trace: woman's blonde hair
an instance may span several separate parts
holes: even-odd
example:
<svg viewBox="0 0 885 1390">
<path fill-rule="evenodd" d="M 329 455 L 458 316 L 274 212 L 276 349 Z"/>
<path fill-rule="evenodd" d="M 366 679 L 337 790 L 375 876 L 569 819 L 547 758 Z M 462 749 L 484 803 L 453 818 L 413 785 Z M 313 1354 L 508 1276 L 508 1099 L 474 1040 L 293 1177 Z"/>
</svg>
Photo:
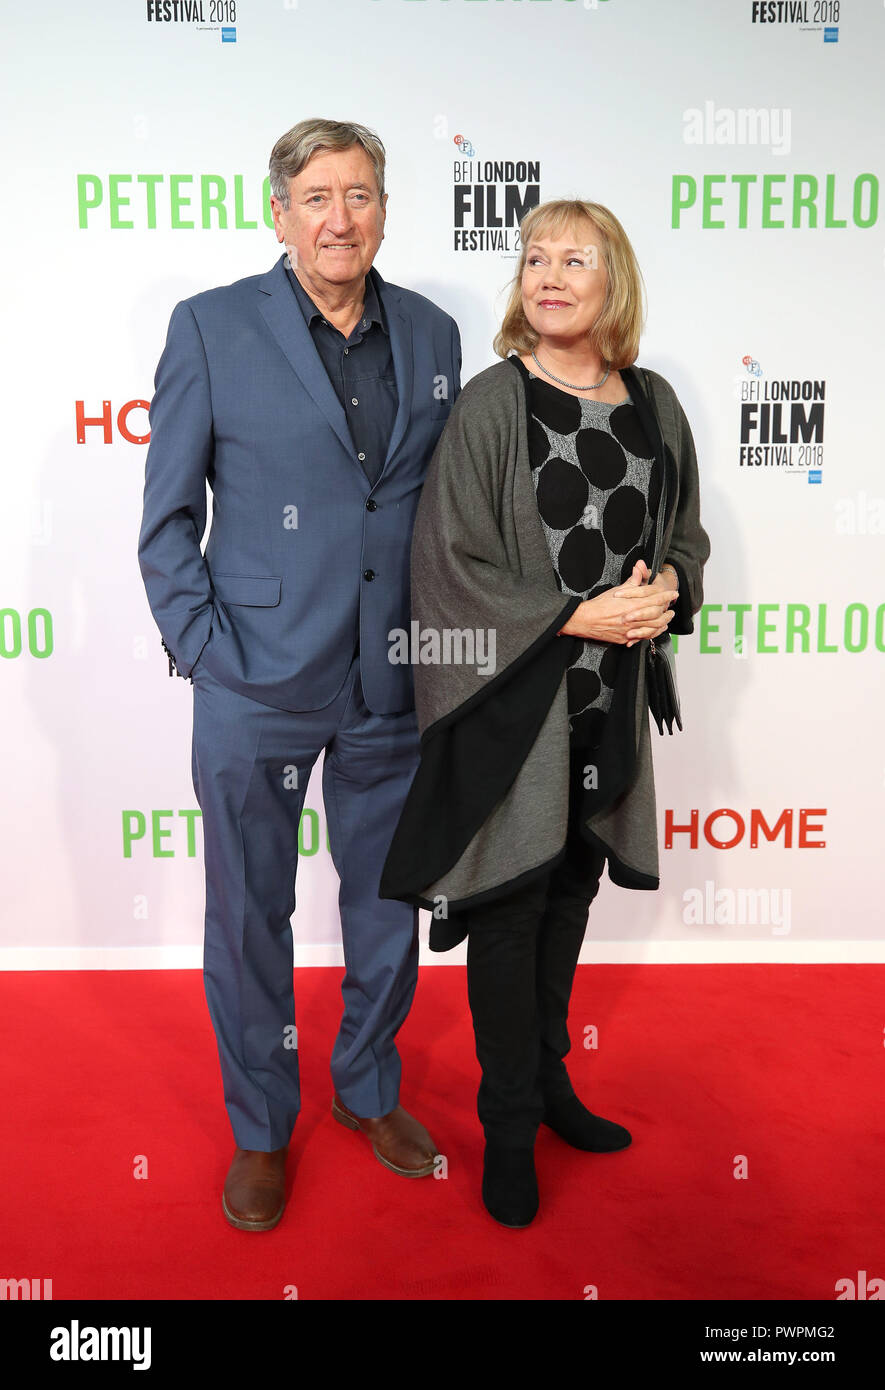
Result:
<svg viewBox="0 0 885 1390">
<path fill-rule="evenodd" d="M 632 365 L 637 358 L 645 311 L 643 279 L 631 244 L 621 224 L 611 211 L 601 205 L 577 199 L 558 199 L 540 204 L 527 213 L 520 224 L 521 252 L 501 327 L 494 340 L 494 351 L 503 358 L 513 351 L 521 354 L 532 351 L 540 337 L 527 320 L 522 303 L 522 280 L 528 247 L 542 235 L 561 236 L 570 228 L 584 229 L 588 223 L 593 236 L 593 246 L 602 260 L 607 276 L 606 294 L 602 309 L 591 330 L 592 341 L 603 359 L 615 370 Z"/>
</svg>

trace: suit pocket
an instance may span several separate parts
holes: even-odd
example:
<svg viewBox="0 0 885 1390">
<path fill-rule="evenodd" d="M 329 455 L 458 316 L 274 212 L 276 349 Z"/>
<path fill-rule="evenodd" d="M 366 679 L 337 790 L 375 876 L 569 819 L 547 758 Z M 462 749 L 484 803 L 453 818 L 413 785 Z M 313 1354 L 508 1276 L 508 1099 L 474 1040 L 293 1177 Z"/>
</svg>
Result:
<svg viewBox="0 0 885 1390">
<path fill-rule="evenodd" d="M 211 576 L 216 597 L 226 604 L 262 607 L 271 607 L 279 604 L 281 592 L 281 579 L 272 577 L 257 577 L 215 573 Z"/>
</svg>

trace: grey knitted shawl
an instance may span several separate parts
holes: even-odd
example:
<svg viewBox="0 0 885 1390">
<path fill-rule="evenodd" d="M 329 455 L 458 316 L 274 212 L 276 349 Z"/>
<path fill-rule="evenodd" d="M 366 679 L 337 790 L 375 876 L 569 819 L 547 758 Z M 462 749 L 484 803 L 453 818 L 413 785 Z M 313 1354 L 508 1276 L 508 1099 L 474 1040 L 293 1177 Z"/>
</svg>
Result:
<svg viewBox="0 0 885 1390">
<path fill-rule="evenodd" d="M 380 895 L 430 907 L 439 917 L 502 893 L 558 861 L 564 849 L 568 815 L 569 746 L 565 672 L 575 653 L 575 639 L 556 635 L 580 601 L 559 590 L 538 511 L 529 458 L 529 416 L 523 379 L 511 361 L 501 361 L 471 379 L 458 396 L 430 464 L 417 513 L 411 555 L 412 655 L 422 759 L 384 866 Z M 654 559 L 675 564 L 681 595 L 671 631 L 688 633 L 702 601 L 702 572 L 711 547 L 700 523 L 697 466 L 690 429 L 672 387 L 653 371 L 642 373 L 655 407 L 651 414 L 635 371 L 624 370 L 634 401 L 654 427 L 668 490 Z M 624 652 L 632 719 L 628 717 L 628 781 L 614 796 L 599 795 L 581 833 L 607 851 L 610 878 L 626 887 L 657 888 L 659 880 L 654 784 L 645 685 L 645 642 Z"/>
</svg>

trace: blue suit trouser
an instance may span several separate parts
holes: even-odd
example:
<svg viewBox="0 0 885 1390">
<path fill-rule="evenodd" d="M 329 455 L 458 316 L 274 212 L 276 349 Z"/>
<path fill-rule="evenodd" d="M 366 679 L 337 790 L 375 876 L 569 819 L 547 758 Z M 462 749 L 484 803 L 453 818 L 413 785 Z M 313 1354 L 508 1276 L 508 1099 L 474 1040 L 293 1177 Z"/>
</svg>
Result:
<svg viewBox="0 0 885 1390">
<path fill-rule="evenodd" d="M 206 885 L 204 988 L 218 1047 L 226 1106 L 238 1147 L 269 1151 L 287 1145 L 301 1104 L 293 982 L 293 939 L 289 920 L 294 910 L 300 821 L 311 768 L 324 751 L 323 792 L 332 858 L 340 879 L 339 904 L 345 965 L 342 1018 L 331 1059 L 332 1084 L 346 1105 L 360 1117 L 383 1116 L 398 1105 L 401 1065 L 394 1039 L 410 1008 L 417 982 L 418 914 L 414 907 L 378 898 L 381 869 L 420 755 L 415 711 L 379 716 L 364 705 L 357 653 L 340 692 L 327 707 L 293 713 L 264 705 L 227 688 L 198 663 L 194 670 L 193 781 L 202 814 Z"/>
</svg>

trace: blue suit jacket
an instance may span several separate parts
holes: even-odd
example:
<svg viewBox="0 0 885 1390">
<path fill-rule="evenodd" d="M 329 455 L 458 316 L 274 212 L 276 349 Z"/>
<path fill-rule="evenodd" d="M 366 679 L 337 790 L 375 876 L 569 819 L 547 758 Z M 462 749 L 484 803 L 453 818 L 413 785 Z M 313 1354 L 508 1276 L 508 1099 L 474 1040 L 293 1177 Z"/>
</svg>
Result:
<svg viewBox="0 0 885 1390">
<path fill-rule="evenodd" d="M 155 381 L 138 558 L 152 612 L 179 671 L 187 677 L 197 659 L 226 686 L 280 709 L 309 710 L 327 706 L 343 685 L 359 635 L 361 676 L 366 703 L 376 714 L 413 708 L 412 666 L 389 662 L 389 631 L 410 628 L 409 558 L 414 516 L 430 456 L 460 387 L 461 344 L 455 321 L 424 296 L 385 282 L 374 268 L 369 271 L 386 314 L 398 393 L 398 411 L 384 466 L 372 488 L 354 451 L 345 416 L 284 271 L 285 254 L 269 272 L 198 294 L 175 305 Z M 200 547 L 207 516 L 206 481 L 213 493 L 213 519 L 204 557 Z"/>
</svg>

